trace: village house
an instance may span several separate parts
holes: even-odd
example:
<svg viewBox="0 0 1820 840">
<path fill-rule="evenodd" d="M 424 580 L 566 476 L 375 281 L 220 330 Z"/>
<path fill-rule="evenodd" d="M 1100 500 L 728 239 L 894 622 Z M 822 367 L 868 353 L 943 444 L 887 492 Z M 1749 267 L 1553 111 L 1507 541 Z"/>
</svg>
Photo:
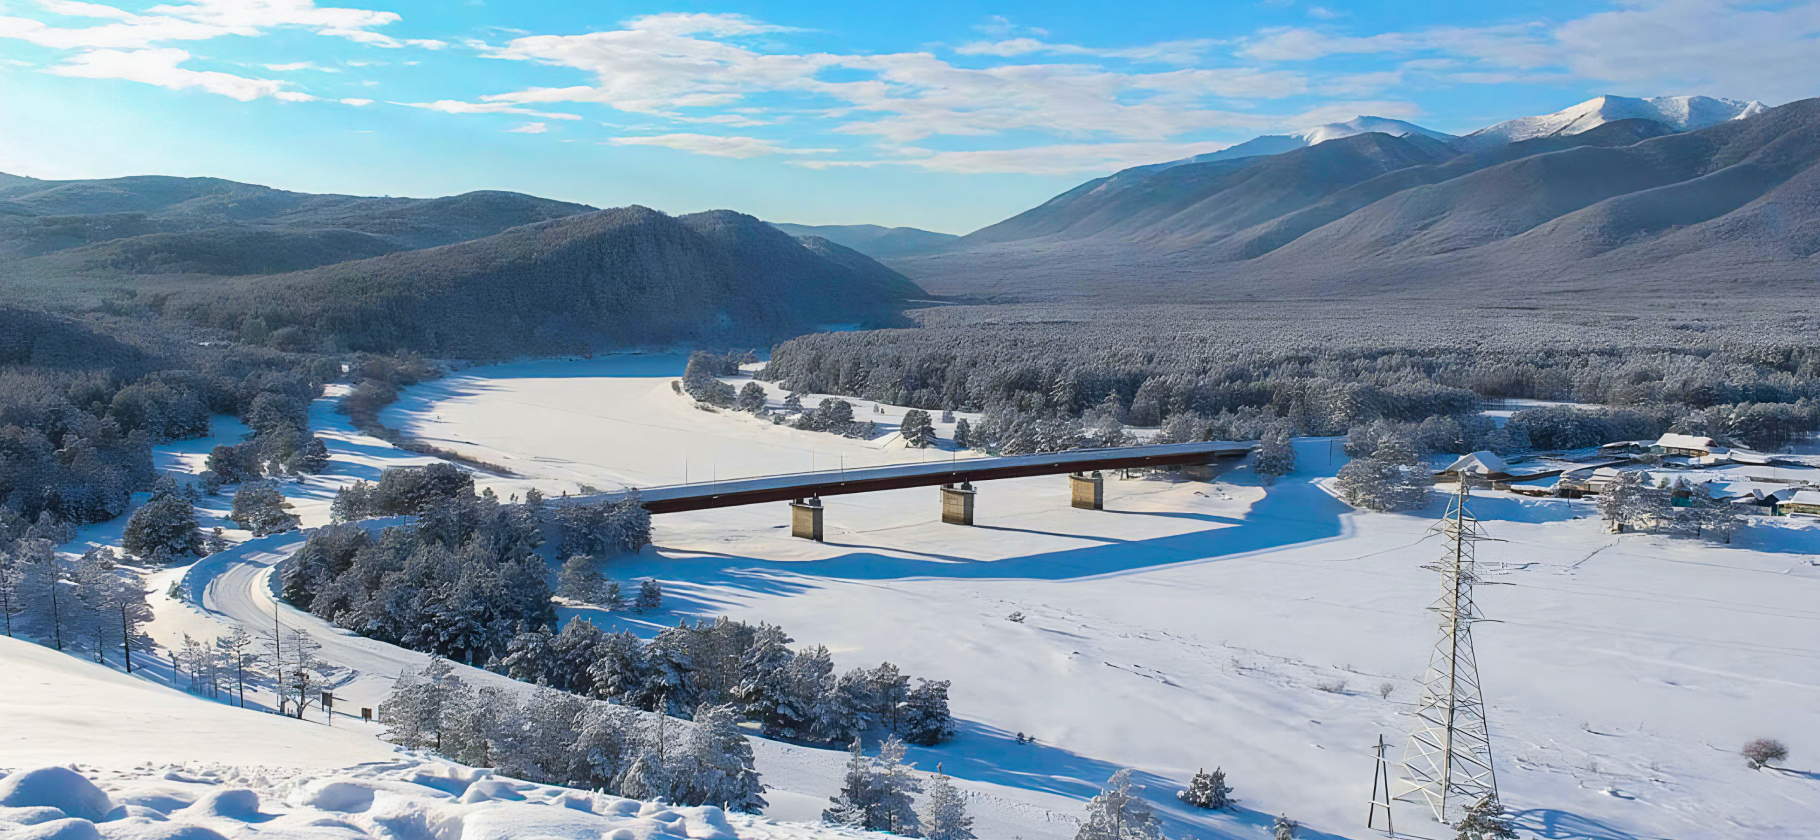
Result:
<svg viewBox="0 0 1820 840">
<path fill-rule="evenodd" d="M 1792 494 L 1790 498 L 1779 503 L 1778 508 L 1783 515 L 1809 515 L 1820 516 L 1820 490 L 1814 489 L 1801 489 Z"/>
<path fill-rule="evenodd" d="M 1674 455 L 1699 458 L 1711 455 L 1716 451 L 1723 451 L 1710 437 L 1667 433 L 1650 446 L 1650 452 L 1660 455 Z"/>
</svg>

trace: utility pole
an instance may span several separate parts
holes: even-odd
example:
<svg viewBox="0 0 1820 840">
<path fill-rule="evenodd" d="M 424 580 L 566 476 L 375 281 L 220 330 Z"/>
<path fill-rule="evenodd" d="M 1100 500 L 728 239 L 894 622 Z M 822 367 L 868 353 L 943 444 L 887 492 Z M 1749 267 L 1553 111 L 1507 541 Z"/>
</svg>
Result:
<svg viewBox="0 0 1820 840">
<path fill-rule="evenodd" d="M 1417 722 L 1404 751 L 1405 782 L 1409 788 L 1396 798 L 1427 803 L 1439 822 L 1448 823 L 1483 798 L 1498 798 L 1488 726 L 1472 637 L 1472 625 L 1483 620 L 1471 594 L 1478 580 L 1475 543 L 1487 538 L 1479 522 L 1465 506 L 1470 493 L 1463 478 L 1444 518 L 1431 530 L 1449 538 L 1445 553 L 1438 562 L 1423 567 L 1441 572 L 1443 593 L 1431 608 L 1439 617 L 1439 638 L 1433 650 L 1416 711 Z"/>
</svg>

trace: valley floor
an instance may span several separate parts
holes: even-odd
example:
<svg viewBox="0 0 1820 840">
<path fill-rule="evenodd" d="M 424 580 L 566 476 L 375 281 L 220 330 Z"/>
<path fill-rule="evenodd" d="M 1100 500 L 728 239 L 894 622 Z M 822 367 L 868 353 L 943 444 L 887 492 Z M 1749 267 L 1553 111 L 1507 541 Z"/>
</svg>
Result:
<svg viewBox="0 0 1820 840">
<path fill-rule="evenodd" d="M 791 539 L 783 503 L 657 517 L 653 549 L 602 563 L 610 578 L 662 580 L 666 607 L 657 614 L 564 612 L 648 634 L 685 616 L 726 616 L 780 624 L 801 644 L 828 644 L 840 669 L 890 660 L 914 675 L 950 680 L 959 738 L 909 755 L 925 771 L 940 765 L 967 792 L 980 838 L 1071 838 L 1084 800 L 1118 767 L 1130 767 L 1165 817 L 1168 837 L 1262 838 L 1279 812 L 1304 824 L 1303 837 L 1374 837 L 1363 825 L 1378 735 L 1400 747 L 1435 633 L 1438 539 L 1427 533 L 1442 506 L 1408 514 L 1357 514 L 1327 488 L 1344 458 L 1329 440 L 1298 441 L 1298 472 L 1265 489 L 1242 467 L 1210 483 L 1109 479 L 1105 512 L 1070 509 L 1061 476 L 980 484 L 977 528 L 942 525 L 933 488 L 827 499 L 827 543 Z M 1478 646 L 1503 795 L 1525 834 L 1548 838 L 1815 837 L 1812 815 L 1820 784 L 1820 522 L 1758 521 L 1725 547 L 1686 538 L 1605 534 L 1591 503 L 1486 493 L 1472 503 L 1493 538 L 1479 550 L 1486 571 Z M 865 442 L 774 426 L 746 415 L 699 411 L 669 387 L 683 365 L 677 356 L 617 356 L 477 368 L 413 389 L 382 417 L 389 426 L 520 473 L 521 479 L 479 478 L 503 497 L 536 485 L 549 493 L 848 467 L 952 456 L 905 448 L 889 433 Z M 277 619 L 325 640 L 348 709 L 377 705 L 397 671 L 424 658 L 337 631 L 270 598 L 270 567 L 302 541 L 296 534 L 247 541 L 219 556 L 156 576 L 159 641 Z M 132 698 L 49 688 L 0 694 L 0 716 L 49 722 L 0 742 L 0 764 L 177 762 L 208 725 L 109 715 Z M 774 818 L 812 821 L 838 786 L 844 753 L 754 740 Z M 418 459 L 351 431 L 327 398 L 312 413 L 334 456 L 331 473 L 288 488 L 307 527 L 323 524 L 334 486 Z M 296 764 L 345 753 L 347 766 L 392 753 L 355 719 L 298 724 L 219 706 L 219 712 L 287 726 L 317 741 Z M 1197 768 L 1219 766 L 1236 789 L 1237 810 L 1210 814 L 1181 806 L 1173 797 Z M 1736 753 L 1746 739 L 1780 737 L 1794 753 L 1786 770 L 1750 771 Z M 287 764 L 250 735 L 199 759 L 234 764 Z M 1446 831 L 1415 806 L 1397 806 L 1398 833 L 1439 838 Z M 902 410 L 859 402 L 855 415 L 891 429 Z M 103 524 L 66 548 L 113 539 Z M 112 684 L 129 678 L 76 662 Z"/>
</svg>

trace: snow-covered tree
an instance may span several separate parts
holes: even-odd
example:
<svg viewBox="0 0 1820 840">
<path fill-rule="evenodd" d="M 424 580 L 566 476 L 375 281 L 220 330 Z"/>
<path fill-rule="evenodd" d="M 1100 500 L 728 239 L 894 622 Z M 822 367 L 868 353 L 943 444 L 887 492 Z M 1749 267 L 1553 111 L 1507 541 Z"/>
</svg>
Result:
<svg viewBox="0 0 1820 840">
<path fill-rule="evenodd" d="M 937 436 L 930 415 L 921 409 L 911 409 L 905 412 L 900 428 L 900 433 L 907 446 L 914 448 L 927 448 L 936 444 Z"/>
<path fill-rule="evenodd" d="M 1340 469 L 1336 477 L 1336 485 L 1345 501 L 1356 507 L 1378 511 L 1392 511 L 1412 509 L 1423 504 L 1432 485 L 1432 478 L 1423 466 L 1404 466 L 1372 456 L 1353 460 Z"/>
<path fill-rule="evenodd" d="M 794 654 L 786 647 L 791 640 L 779 627 L 761 624 L 752 643 L 739 662 L 740 682 L 733 695 L 743 708 L 747 717 L 759 721 L 763 732 L 769 737 L 795 737 L 804 727 L 807 721 L 795 688 L 797 684 L 789 668 Z"/>
<path fill-rule="evenodd" d="M 21 596 L 26 577 L 24 569 L 4 547 L 0 547 L 0 619 L 4 624 L 4 632 L 9 637 L 13 636 L 12 619 L 25 613 L 25 604 Z"/>
<path fill-rule="evenodd" d="M 260 483 L 243 485 L 234 497 L 229 517 L 238 525 L 258 537 L 297 529 L 301 519 L 287 510 L 289 506 L 280 491 L 271 483 Z"/>
<path fill-rule="evenodd" d="M 831 806 L 822 813 L 823 821 L 831 825 L 854 829 L 869 829 L 868 818 L 876 800 L 871 762 L 864 754 L 861 740 L 856 737 L 849 747 L 849 759 L 846 765 L 842 786 L 836 795 L 831 798 Z"/>
<path fill-rule="evenodd" d="M 930 779 L 928 800 L 919 815 L 923 837 L 929 840 L 974 840 L 975 836 L 971 829 L 972 817 L 966 813 L 965 800 L 948 776 L 942 773 L 938 764 L 937 773 Z"/>
<path fill-rule="evenodd" d="M 728 705 L 702 706 L 696 711 L 691 731 L 684 744 L 680 762 L 686 769 L 685 780 L 676 792 L 677 801 L 684 804 L 713 804 L 734 811 L 758 814 L 767 804 L 762 795 L 765 789 L 755 769 L 751 744 L 738 728 L 736 711 Z"/>
<path fill-rule="evenodd" d="M 958 449 L 968 449 L 976 447 L 970 422 L 965 417 L 956 421 L 953 433 L 953 439 Z"/>
<path fill-rule="evenodd" d="M 136 511 L 129 520 L 122 535 L 122 547 L 129 553 L 142 557 L 150 557 L 161 550 L 168 556 L 177 557 L 204 554 L 203 536 L 197 525 L 193 503 L 178 492 L 167 492 L 153 497 Z"/>
<path fill-rule="evenodd" d="M 604 582 L 601 591 L 599 605 L 609 611 L 621 611 L 627 608 L 628 603 L 623 593 L 621 583 L 609 580 Z"/>
<path fill-rule="evenodd" d="M 1513 840 L 1518 837 L 1497 799 L 1488 795 L 1472 805 L 1456 825 L 1456 840 Z"/>
<path fill-rule="evenodd" d="M 757 382 L 748 382 L 740 388 L 734 405 L 737 410 L 755 414 L 762 412 L 766 409 L 768 402 L 766 389 Z"/>
<path fill-rule="evenodd" d="M 905 740 L 914 744 L 930 746 L 942 743 L 953 737 L 955 726 L 948 707 L 949 681 L 933 681 L 920 678 L 918 686 L 910 691 L 902 708 L 901 729 Z"/>
<path fill-rule="evenodd" d="M 894 736 L 888 736 L 874 761 L 872 782 L 873 806 L 870 810 L 867 827 L 905 836 L 916 836 L 920 828 L 919 818 L 914 808 L 914 795 L 922 791 L 922 784 L 914 772 L 914 765 L 905 763 L 904 759 L 907 749 L 905 743 Z"/>
<path fill-rule="evenodd" d="M 663 600 L 662 587 L 656 579 L 646 579 L 640 583 L 635 605 L 640 612 L 644 612 L 661 609 Z"/>
<path fill-rule="evenodd" d="M 1129 769 L 1120 769 L 1112 775 L 1101 792 L 1087 803 L 1087 818 L 1082 822 L 1074 840 L 1161 840 L 1162 836 L 1158 820 L 1148 803 L 1138 796 L 1141 787 L 1131 783 Z"/>
<path fill-rule="evenodd" d="M 901 673 L 895 664 L 884 662 L 871 671 L 871 695 L 876 705 L 872 710 L 876 721 L 895 731 L 899 728 L 900 721 L 900 706 L 907 699 L 910 677 Z"/>
<path fill-rule="evenodd" d="M 1273 840 L 1294 840 L 1299 824 L 1283 815 L 1274 818 L 1273 829 Z"/>
<path fill-rule="evenodd" d="M 378 711 L 380 722 L 388 726 L 387 738 L 410 749 L 429 749 L 441 752 L 445 746 L 445 735 L 470 704 L 470 695 L 464 681 L 454 671 L 454 666 L 445 658 L 434 655 L 423 669 L 407 671 L 401 674 L 387 698 L 381 703 Z"/>
<path fill-rule="evenodd" d="M 1295 458 L 1290 429 L 1286 424 L 1274 424 L 1260 437 L 1254 470 L 1268 482 L 1294 471 Z"/>
<path fill-rule="evenodd" d="M 593 602 L 602 590 L 604 581 L 594 565 L 592 558 L 578 554 L 569 558 L 563 565 L 559 574 L 559 583 L 556 594 L 567 599 L 585 602 Z"/>
<path fill-rule="evenodd" d="M 1195 774 L 1188 788 L 1178 793 L 1178 798 L 1191 805 L 1205 809 L 1219 809 L 1230 807 L 1232 803 L 1230 796 L 1232 788 L 1226 784 L 1224 770 L 1218 768 L 1210 774 L 1203 769 Z"/>
</svg>

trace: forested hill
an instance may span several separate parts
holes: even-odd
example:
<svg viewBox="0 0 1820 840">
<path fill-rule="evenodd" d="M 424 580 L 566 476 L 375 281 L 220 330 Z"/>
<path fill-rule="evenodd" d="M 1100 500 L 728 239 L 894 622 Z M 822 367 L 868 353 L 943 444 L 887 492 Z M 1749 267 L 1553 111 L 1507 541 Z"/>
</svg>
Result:
<svg viewBox="0 0 1820 840">
<path fill-rule="evenodd" d="M 676 217 L 637 206 L 582 214 L 520 227 L 472 241 L 233 282 L 189 282 L 172 290 L 163 312 L 231 330 L 256 319 L 271 330 L 287 330 L 287 345 L 381 351 L 408 349 L 440 356 L 482 358 L 617 345 L 694 340 L 759 343 L 833 323 L 873 325 L 896 323 L 900 303 L 922 291 L 898 274 L 850 250 L 802 242 L 750 216 L 723 210 Z"/>
<path fill-rule="evenodd" d="M 1809 99 L 1686 133 L 1647 119 L 1619 120 L 1576 135 L 1543 137 L 1468 153 L 1430 138 L 1363 134 L 1267 157 L 1129 170 L 1082 185 L 1018 216 L 968 235 L 943 253 L 888 259 L 889 263 L 938 294 L 996 299 L 1189 302 L 1452 295 L 1488 302 L 1554 301 L 1590 294 L 1709 300 L 1719 287 L 1734 296 L 1810 293 L 1820 251 L 1820 99 Z"/>
<path fill-rule="evenodd" d="M 305 194 L 219 179 L 149 176 L 88 180 L 50 181 L 0 176 L 0 273 L 13 277 L 109 279 L 142 275 L 234 275 L 288 271 L 489 236 L 515 226 L 588 212 L 595 208 L 508 192 L 484 191 L 430 199 Z"/>
</svg>

